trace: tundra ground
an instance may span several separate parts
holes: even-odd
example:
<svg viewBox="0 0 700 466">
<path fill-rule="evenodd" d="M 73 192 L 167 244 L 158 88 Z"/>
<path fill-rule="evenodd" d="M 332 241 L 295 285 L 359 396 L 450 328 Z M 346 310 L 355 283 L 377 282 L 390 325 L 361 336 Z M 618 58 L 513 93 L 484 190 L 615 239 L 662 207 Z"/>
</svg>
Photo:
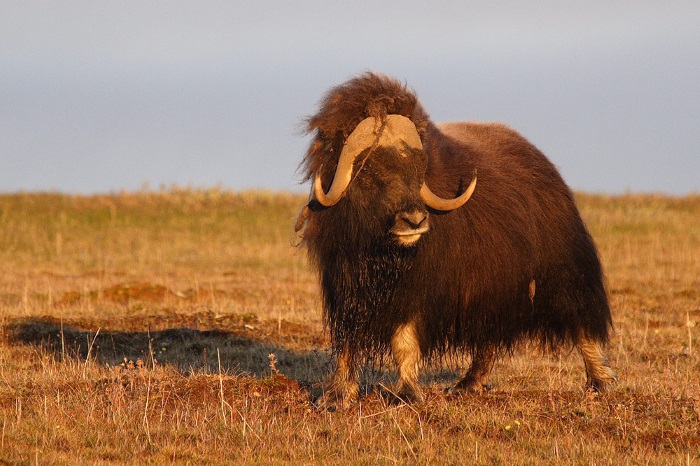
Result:
<svg viewBox="0 0 700 466">
<path fill-rule="evenodd" d="M 585 373 L 578 353 L 567 349 L 550 354 L 525 346 L 498 363 L 491 376 L 492 391 L 458 398 L 443 393 L 469 362 L 459 360 L 429 368 L 424 379 L 427 401 L 416 405 L 392 405 L 379 395 L 395 378 L 390 367 L 365 374 L 362 401 L 344 411 L 318 412 L 310 402 L 332 365 L 322 324 L 318 285 L 302 249 L 293 247 L 293 219 L 305 198 L 288 194 L 170 189 L 162 191 L 91 196 L 48 194 L 0 194 L 0 464 L 151 463 L 446 464 L 697 464 L 700 460 L 700 236 L 700 196 L 676 198 L 653 195 L 598 196 L 578 195 L 576 199 L 601 253 L 616 327 L 607 352 L 621 380 L 609 394 L 584 392 Z"/>
</svg>

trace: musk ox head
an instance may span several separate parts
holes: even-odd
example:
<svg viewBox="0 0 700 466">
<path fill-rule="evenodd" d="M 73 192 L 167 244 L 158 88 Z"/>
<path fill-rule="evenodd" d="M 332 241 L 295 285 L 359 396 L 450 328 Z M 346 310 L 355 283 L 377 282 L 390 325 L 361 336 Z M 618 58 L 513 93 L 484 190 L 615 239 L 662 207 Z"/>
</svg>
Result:
<svg viewBox="0 0 700 466">
<path fill-rule="evenodd" d="M 425 182 L 427 159 L 418 130 L 411 119 L 397 114 L 367 117 L 358 124 L 344 142 L 335 170 L 331 173 L 321 165 L 314 174 L 314 182 L 309 205 L 312 210 L 327 209 L 336 209 L 339 204 L 352 207 L 355 212 L 362 213 L 357 220 L 366 226 L 365 231 L 373 231 L 375 236 L 381 236 L 401 246 L 412 246 L 430 229 L 429 210 L 442 211 L 454 210 L 467 202 L 476 187 L 476 176 L 462 194 L 452 199 L 443 199 L 434 194 Z M 350 219 L 353 214 L 343 216 Z"/>
</svg>

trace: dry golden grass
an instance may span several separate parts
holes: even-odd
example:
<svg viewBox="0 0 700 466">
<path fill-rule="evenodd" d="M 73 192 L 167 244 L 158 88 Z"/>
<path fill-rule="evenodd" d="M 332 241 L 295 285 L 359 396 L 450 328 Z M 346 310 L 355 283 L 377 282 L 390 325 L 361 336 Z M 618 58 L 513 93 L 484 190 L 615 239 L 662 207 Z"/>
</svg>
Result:
<svg viewBox="0 0 700 466">
<path fill-rule="evenodd" d="M 598 396 L 583 391 L 583 366 L 575 351 L 546 354 L 527 348 L 498 364 L 490 379 L 496 388 L 483 395 L 456 398 L 442 393 L 460 367 L 432 368 L 426 376 L 427 402 L 413 406 L 388 404 L 377 392 L 395 376 L 390 372 L 369 372 L 362 402 L 345 411 L 317 412 L 309 402 L 329 367 L 328 340 L 322 329 L 317 282 L 303 251 L 291 246 L 293 217 L 305 200 L 300 196 L 270 193 L 172 189 L 163 191 L 83 197 L 54 194 L 0 195 L 0 464 L 146 463 L 453 464 L 698 464 L 700 456 L 700 197 L 626 196 L 578 196 L 579 205 L 599 247 L 606 270 L 616 329 L 608 352 L 622 379 L 612 392 Z"/>
</svg>

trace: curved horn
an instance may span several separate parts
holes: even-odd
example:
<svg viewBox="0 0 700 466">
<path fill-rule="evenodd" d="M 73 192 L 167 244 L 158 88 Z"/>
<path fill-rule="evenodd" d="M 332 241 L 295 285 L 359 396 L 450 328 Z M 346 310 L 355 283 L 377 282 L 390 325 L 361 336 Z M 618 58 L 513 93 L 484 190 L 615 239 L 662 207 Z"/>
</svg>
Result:
<svg viewBox="0 0 700 466">
<path fill-rule="evenodd" d="M 352 173 L 354 161 L 361 152 L 371 145 L 374 140 L 375 128 L 377 122 L 375 118 L 369 117 L 359 123 L 350 135 L 346 141 L 341 152 L 332 184 L 327 194 L 323 190 L 320 170 L 316 172 L 314 183 L 314 194 L 319 203 L 326 207 L 334 206 L 340 199 L 343 193 L 348 186 L 352 178 Z"/>
<path fill-rule="evenodd" d="M 460 207 L 466 203 L 474 192 L 477 180 L 476 171 L 475 169 L 473 180 L 465 191 L 458 197 L 451 199 L 443 199 L 434 194 L 425 183 L 422 185 L 420 193 L 422 198 L 427 206 L 435 210 L 442 211 L 450 211 Z"/>
<path fill-rule="evenodd" d="M 327 194 L 323 191 L 320 169 L 316 173 L 314 181 L 314 194 L 318 202 L 327 208 L 338 202 L 352 179 L 353 164 L 357 156 L 369 147 L 377 146 L 392 146 L 401 145 L 412 148 L 422 149 L 421 141 L 415 126 L 409 118 L 394 113 L 386 117 L 384 126 L 382 129 L 382 121 L 374 117 L 369 117 L 361 121 L 349 136 L 341 152 L 332 184 Z"/>
<path fill-rule="evenodd" d="M 354 160 L 358 154 L 351 157 L 344 157 L 345 151 L 342 151 L 333 181 L 328 193 L 324 192 L 321 179 L 320 170 L 315 174 L 314 185 L 314 196 L 321 205 L 328 207 L 335 205 L 340 199 L 343 193 L 351 181 L 353 165 Z"/>
</svg>

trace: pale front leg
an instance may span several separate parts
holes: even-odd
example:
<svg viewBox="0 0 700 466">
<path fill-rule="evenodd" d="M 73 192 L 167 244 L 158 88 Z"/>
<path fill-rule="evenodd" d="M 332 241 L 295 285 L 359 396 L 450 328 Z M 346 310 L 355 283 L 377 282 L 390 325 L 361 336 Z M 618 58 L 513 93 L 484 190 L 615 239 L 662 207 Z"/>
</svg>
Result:
<svg viewBox="0 0 700 466">
<path fill-rule="evenodd" d="M 474 355 L 469 369 L 464 377 L 451 388 L 448 391 L 448 393 L 456 394 L 471 393 L 482 393 L 487 387 L 486 380 L 494 364 L 496 356 L 496 351 L 491 348 L 478 348 Z"/>
<path fill-rule="evenodd" d="M 579 340 L 577 346 L 584 360 L 587 378 L 586 386 L 597 392 L 604 392 L 617 380 L 617 376 L 615 372 L 609 365 L 607 358 L 603 352 L 600 343 L 584 334 Z"/>
<path fill-rule="evenodd" d="M 421 351 L 416 329 L 414 324 L 410 323 L 399 326 L 392 337 L 391 343 L 392 355 L 397 365 L 399 377 L 395 390 L 395 394 L 402 400 L 408 402 L 421 402 L 424 398 L 418 380 L 418 370 L 421 359 Z"/>
<path fill-rule="evenodd" d="M 318 407 L 329 409 L 335 408 L 338 405 L 344 408 L 348 407 L 353 402 L 357 401 L 359 393 L 358 372 L 347 349 L 344 349 L 338 354 L 337 367 L 333 376 L 323 394 L 317 401 Z"/>
</svg>

